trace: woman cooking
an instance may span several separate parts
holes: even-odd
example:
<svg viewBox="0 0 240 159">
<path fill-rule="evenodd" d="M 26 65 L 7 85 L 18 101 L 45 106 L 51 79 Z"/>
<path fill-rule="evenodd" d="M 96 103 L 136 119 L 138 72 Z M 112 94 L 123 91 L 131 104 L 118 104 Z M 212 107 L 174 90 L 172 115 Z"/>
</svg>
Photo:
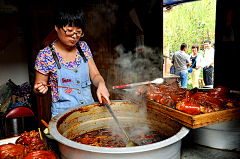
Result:
<svg viewBox="0 0 240 159">
<path fill-rule="evenodd" d="M 55 18 L 55 29 L 58 35 L 58 39 L 48 46 L 39 52 L 36 59 L 35 66 L 35 77 L 34 92 L 38 95 L 44 95 L 48 91 L 48 87 L 46 85 L 49 78 L 49 84 L 53 85 L 51 89 L 52 101 L 52 105 L 51 109 L 52 113 L 52 117 L 65 110 L 72 107 L 89 103 L 94 102 L 91 92 L 91 88 L 90 87 L 91 81 L 97 89 L 97 96 L 100 103 L 102 102 L 101 95 L 110 103 L 109 97 L 109 93 L 107 89 L 103 78 L 100 74 L 94 62 L 90 49 L 85 41 L 79 41 L 82 36 L 83 38 L 86 24 L 85 16 L 81 8 L 77 7 L 77 5 L 72 5 L 69 7 L 63 6 L 65 7 L 59 7 L 56 13 Z M 78 88 L 76 89 L 70 89 L 55 87 L 53 86 L 61 86 L 65 87 Z"/>
<path fill-rule="evenodd" d="M 193 88 L 197 87 L 198 89 L 198 86 L 199 88 L 198 83 L 200 72 L 201 68 L 200 70 L 203 60 L 203 59 L 202 55 L 198 53 L 199 49 L 199 46 L 194 44 L 193 46 L 192 44 L 192 54 L 190 55 L 190 59 L 192 64 L 191 68 L 192 66 L 192 73 L 190 73 L 190 76 L 192 80 Z"/>
</svg>

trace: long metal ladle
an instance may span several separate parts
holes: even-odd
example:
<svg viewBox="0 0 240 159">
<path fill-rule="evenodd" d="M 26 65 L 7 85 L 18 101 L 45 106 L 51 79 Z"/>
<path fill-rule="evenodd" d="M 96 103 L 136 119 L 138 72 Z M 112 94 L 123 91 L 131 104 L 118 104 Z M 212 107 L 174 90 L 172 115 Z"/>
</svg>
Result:
<svg viewBox="0 0 240 159">
<path fill-rule="evenodd" d="M 128 140 L 128 142 L 126 146 L 126 147 L 130 147 L 139 146 L 139 145 L 131 140 L 122 126 L 112 110 L 106 99 L 102 96 L 102 103 L 105 104 L 111 114 L 117 123 L 120 128 L 123 132 Z"/>
</svg>

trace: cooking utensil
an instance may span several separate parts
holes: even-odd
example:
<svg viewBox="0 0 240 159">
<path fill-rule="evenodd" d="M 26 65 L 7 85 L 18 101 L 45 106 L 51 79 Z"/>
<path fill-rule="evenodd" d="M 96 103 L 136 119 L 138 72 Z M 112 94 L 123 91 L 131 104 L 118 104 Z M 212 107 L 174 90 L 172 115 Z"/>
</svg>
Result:
<svg viewBox="0 0 240 159">
<path fill-rule="evenodd" d="M 42 118 L 41 121 L 44 125 L 46 127 L 43 131 L 43 132 L 46 136 L 47 137 L 50 139 L 54 140 L 54 139 L 50 134 L 49 130 L 48 125 Z"/>
<path fill-rule="evenodd" d="M 137 143 L 133 142 L 127 134 L 123 127 L 122 126 L 112 110 L 106 99 L 102 96 L 102 103 L 105 104 L 111 114 L 116 122 L 117 122 L 118 125 L 125 135 L 128 140 L 128 142 L 126 146 L 126 147 L 130 147 L 139 146 Z"/>
<path fill-rule="evenodd" d="M 144 107 L 140 104 L 135 104 L 126 100 L 111 100 L 111 107 L 125 129 L 125 127 L 147 128 L 158 131 L 169 137 L 168 139 L 152 144 L 142 146 L 130 147 L 116 147 L 112 148 L 108 147 L 100 147 L 87 145 L 71 141 L 75 138 L 84 133 L 107 128 L 118 127 L 115 121 L 105 105 L 100 107 L 98 102 L 90 103 L 69 109 L 60 113 L 49 121 L 50 133 L 58 143 L 59 153 L 62 158 L 69 158 L 73 159 L 86 158 L 86 155 L 90 159 L 137 159 L 146 158 L 157 159 L 162 158 L 160 159 L 181 158 L 181 140 L 187 135 L 190 130 L 185 127 L 181 124 L 165 115 L 161 111 L 154 109 L 150 106 Z"/>
<path fill-rule="evenodd" d="M 230 90 L 230 93 L 240 94 L 240 91 L 232 90 Z"/>
<path fill-rule="evenodd" d="M 39 133 L 41 141 L 43 139 L 42 136 L 40 128 L 38 128 Z"/>
<path fill-rule="evenodd" d="M 163 78 L 159 78 L 155 79 L 151 81 L 142 82 L 129 84 L 116 86 L 113 86 L 113 89 L 122 88 L 128 87 L 132 87 L 142 85 L 149 84 L 150 83 L 161 84 L 165 81 L 164 80 Z"/>
<path fill-rule="evenodd" d="M 46 128 L 48 128 L 48 125 L 42 118 L 41 121 L 43 123 Z"/>
<path fill-rule="evenodd" d="M 45 86 L 57 87 L 61 88 L 74 89 L 78 90 L 80 89 L 68 87 L 58 86 L 51 85 L 45 84 L 41 84 Z"/>
</svg>

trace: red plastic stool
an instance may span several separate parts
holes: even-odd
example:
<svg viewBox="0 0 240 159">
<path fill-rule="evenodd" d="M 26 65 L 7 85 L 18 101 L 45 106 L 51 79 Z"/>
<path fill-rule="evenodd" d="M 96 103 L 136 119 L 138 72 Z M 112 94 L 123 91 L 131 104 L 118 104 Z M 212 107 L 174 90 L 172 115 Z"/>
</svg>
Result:
<svg viewBox="0 0 240 159">
<path fill-rule="evenodd" d="M 18 107 L 13 109 L 6 115 L 5 136 L 8 137 L 18 136 L 25 131 L 25 129 L 24 118 L 27 117 L 34 116 L 34 114 L 32 110 L 27 107 Z"/>
</svg>

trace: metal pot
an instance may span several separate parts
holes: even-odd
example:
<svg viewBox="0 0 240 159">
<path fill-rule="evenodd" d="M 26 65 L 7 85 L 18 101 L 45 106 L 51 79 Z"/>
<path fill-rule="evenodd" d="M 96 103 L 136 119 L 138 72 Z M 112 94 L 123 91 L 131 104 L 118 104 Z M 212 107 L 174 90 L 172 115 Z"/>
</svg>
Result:
<svg viewBox="0 0 240 159">
<path fill-rule="evenodd" d="M 189 129 L 185 127 L 155 110 L 126 101 L 111 101 L 111 107 L 121 123 L 125 127 L 143 127 L 159 131 L 169 137 L 169 138 L 160 142 L 148 145 L 140 146 L 136 147 L 116 148 L 96 147 L 78 143 L 70 140 L 77 136 L 86 132 L 109 127 L 116 127 L 116 123 L 105 106 L 100 106 L 98 102 L 81 107 L 77 107 L 71 108 L 57 115 L 50 121 L 49 126 L 50 133 L 53 137 L 53 138 L 59 142 L 59 148 L 62 158 L 74 159 L 85 158 L 94 158 L 103 159 L 109 158 L 113 159 L 118 158 L 133 158 L 156 158 L 167 159 L 171 158 L 176 159 L 180 159 L 181 139 L 189 133 Z M 130 134 L 130 136 L 134 134 Z"/>
<path fill-rule="evenodd" d="M 189 134 L 193 142 L 206 146 L 219 149 L 230 150 L 240 151 L 240 119 L 236 119 L 238 120 L 229 121 L 212 125 L 207 126 L 200 128 L 192 130 Z"/>
</svg>

